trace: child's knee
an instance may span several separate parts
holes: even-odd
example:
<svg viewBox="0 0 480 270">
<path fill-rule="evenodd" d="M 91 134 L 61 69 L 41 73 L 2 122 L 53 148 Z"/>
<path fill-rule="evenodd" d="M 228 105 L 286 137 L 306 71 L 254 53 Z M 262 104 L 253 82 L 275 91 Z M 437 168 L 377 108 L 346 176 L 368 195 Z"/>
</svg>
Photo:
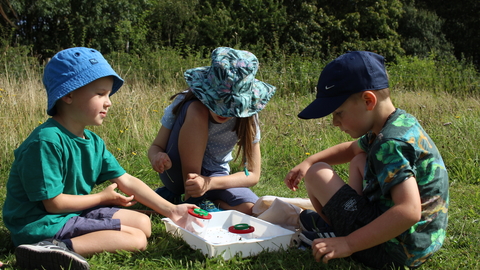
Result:
<svg viewBox="0 0 480 270">
<path fill-rule="evenodd" d="M 151 236 L 151 220 L 149 216 L 145 215 L 141 215 L 138 220 L 139 229 L 143 231 L 143 232 L 147 238 Z"/>
<path fill-rule="evenodd" d="M 142 232 L 141 236 L 139 233 L 139 237 L 136 237 L 135 244 L 135 249 L 141 251 L 145 251 L 147 247 L 148 241 L 147 242 L 147 238 Z"/>
<path fill-rule="evenodd" d="M 139 246 L 138 250 L 143 251 L 145 251 L 147 247 L 148 244 L 147 237 L 142 237 L 144 238 L 139 239 L 138 246 Z"/>
<path fill-rule="evenodd" d="M 133 252 L 137 250 L 142 251 L 146 250 L 148 242 L 147 237 L 144 232 L 140 229 L 137 229 L 133 228 L 129 230 L 129 232 L 132 237 L 130 237 L 129 241 Z"/>
<path fill-rule="evenodd" d="M 316 182 L 320 180 L 320 181 L 324 179 L 325 172 L 328 172 L 329 176 L 331 173 L 329 172 L 333 172 L 333 168 L 328 164 L 324 162 L 319 162 L 314 164 L 309 168 L 304 177 L 305 182 Z"/>
</svg>

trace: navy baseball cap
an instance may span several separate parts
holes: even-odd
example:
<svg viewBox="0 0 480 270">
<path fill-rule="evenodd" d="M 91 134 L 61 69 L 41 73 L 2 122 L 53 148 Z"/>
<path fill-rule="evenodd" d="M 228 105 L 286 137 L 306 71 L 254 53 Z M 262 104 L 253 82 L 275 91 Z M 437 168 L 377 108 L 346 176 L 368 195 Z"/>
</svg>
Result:
<svg viewBox="0 0 480 270">
<path fill-rule="evenodd" d="M 376 53 L 364 51 L 351 51 L 340 56 L 325 66 L 319 77 L 316 99 L 297 115 L 300 119 L 305 119 L 320 118 L 328 115 L 334 111 L 339 107 L 353 94 L 369 90 L 378 90 L 390 87 L 389 86 L 388 78 L 384 63 L 384 58 Z"/>
<path fill-rule="evenodd" d="M 54 55 L 45 68 L 43 78 L 43 83 L 46 89 L 48 101 L 47 110 L 48 115 L 53 116 L 56 112 L 55 105 L 58 100 L 69 93 L 94 81 L 100 78 L 110 76 L 114 78 L 113 86 L 110 95 L 112 95 L 122 86 L 124 81 L 112 68 L 100 52 L 94 49 L 82 47 L 76 47 L 63 50 Z"/>
</svg>

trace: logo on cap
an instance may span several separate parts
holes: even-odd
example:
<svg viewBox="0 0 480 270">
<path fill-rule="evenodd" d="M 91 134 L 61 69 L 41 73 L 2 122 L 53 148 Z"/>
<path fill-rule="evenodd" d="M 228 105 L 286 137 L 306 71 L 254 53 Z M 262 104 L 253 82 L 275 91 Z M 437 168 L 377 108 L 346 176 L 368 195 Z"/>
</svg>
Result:
<svg viewBox="0 0 480 270">
<path fill-rule="evenodd" d="M 330 85 L 332 86 L 325 86 L 325 90 L 328 90 L 336 86 L 334 85 Z"/>
<path fill-rule="evenodd" d="M 90 60 L 91 64 L 96 64 L 99 62 L 95 59 L 90 59 L 89 62 Z"/>
</svg>

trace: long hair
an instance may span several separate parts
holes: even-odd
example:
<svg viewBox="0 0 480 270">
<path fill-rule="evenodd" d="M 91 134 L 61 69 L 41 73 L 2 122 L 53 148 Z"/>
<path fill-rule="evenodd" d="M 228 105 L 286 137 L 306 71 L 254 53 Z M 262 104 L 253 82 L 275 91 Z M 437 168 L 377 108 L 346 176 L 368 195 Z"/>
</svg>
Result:
<svg viewBox="0 0 480 270">
<path fill-rule="evenodd" d="M 242 162 L 247 168 L 247 161 L 254 167 L 253 150 L 253 141 L 255 136 L 257 132 L 256 127 L 257 129 L 257 124 L 258 118 L 256 114 L 246 118 L 237 118 L 236 124 L 233 130 L 234 132 L 235 130 L 239 140 L 237 143 L 238 149 L 235 160 L 237 160 L 241 152 L 242 156 Z"/>
<path fill-rule="evenodd" d="M 250 165 L 254 166 L 253 153 L 253 141 L 257 132 L 257 123 L 258 119 L 256 114 L 246 118 L 237 118 L 236 123 L 232 131 L 235 131 L 238 138 L 237 147 L 238 145 L 237 152 L 235 158 L 235 162 L 241 154 L 242 163 L 246 166 L 247 162 L 250 162 Z M 184 99 L 171 110 L 175 116 L 178 113 L 185 103 L 191 100 L 199 100 L 190 89 L 186 92 L 177 93 L 170 98 L 170 101 L 174 99 L 179 95 L 185 95 Z"/>
</svg>

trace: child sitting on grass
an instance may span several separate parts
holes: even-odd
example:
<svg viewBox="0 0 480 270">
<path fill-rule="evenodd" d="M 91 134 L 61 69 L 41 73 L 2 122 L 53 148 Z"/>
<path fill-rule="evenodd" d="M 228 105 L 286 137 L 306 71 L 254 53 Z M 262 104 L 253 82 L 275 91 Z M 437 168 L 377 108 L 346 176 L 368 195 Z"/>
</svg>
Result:
<svg viewBox="0 0 480 270">
<path fill-rule="evenodd" d="M 303 231 L 300 238 L 312 247 L 315 260 L 327 263 L 331 259 L 350 256 L 372 268 L 397 267 L 418 267 L 434 254 L 442 246 L 446 233 L 448 204 L 449 200 L 447 171 L 441 156 L 433 141 L 413 116 L 400 109 L 394 107 L 390 98 L 389 84 L 383 57 L 372 52 L 356 51 L 344 54 L 328 64 L 322 72 L 318 82 L 316 99 L 297 116 L 304 119 L 319 118 L 333 114 L 333 124 L 357 140 L 342 143 L 319 152 L 309 157 L 290 171 L 284 180 L 289 189 L 296 190 L 303 177 L 309 197 L 316 211 L 303 211 L 300 215 L 300 221 Z M 348 184 L 333 170 L 332 165 L 350 162 Z"/>
<path fill-rule="evenodd" d="M 161 121 L 162 125 L 148 152 L 152 168 L 159 173 L 163 186 L 155 190 L 158 194 L 173 203 L 191 202 L 209 211 L 218 211 L 218 207 L 227 210 L 236 210 L 251 215 L 253 206 L 258 199 L 257 195 L 249 189 L 260 180 L 261 166 L 260 133 L 258 114 L 267 104 L 276 91 L 275 87 L 255 78 L 259 65 L 257 57 L 249 52 L 220 46 L 211 53 L 211 65 L 187 70 L 184 75 L 189 89 L 174 96 L 174 101 L 166 109 Z M 230 173 L 230 164 L 235 145 L 237 145 L 237 158 L 240 154 L 245 171 Z"/>
<path fill-rule="evenodd" d="M 99 52 L 93 49 L 79 47 L 64 50 L 56 54 L 45 68 L 43 80 L 48 95 L 48 104 L 47 113 L 52 117 L 35 129 L 23 143 L 14 152 L 15 157 L 7 184 L 7 194 L 3 209 L 3 220 L 10 232 L 13 242 L 17 247 L 15 251 L 18 266 L 29 269 L 88 269 L 89 265 L 83 257 L 102 252 L 114 252 L 118 250 L 137 251 L 146 249 L 147 239 L 151 234 L 151 222 L 147 215 L 132 210 L 122 209 L 114 206 L 127 207 L 133 205 L 137 201 L 170 218 L 183 227 L 189 209 L 197 206 L 187 204 L 173 205 L 159 196 L 143 182 L 127 173 L 107 149 L 102 139 L 94 133 L 86 129 L 86 126 L 102 124 L 112 104 L 110 98 L 122 85 L 123 81 Z M 99 193 L 91 194 L 92 188 L 108 180 L 113 183 Z M 128 196 L 116 192 L 117 188 Z"/>
</svg>

